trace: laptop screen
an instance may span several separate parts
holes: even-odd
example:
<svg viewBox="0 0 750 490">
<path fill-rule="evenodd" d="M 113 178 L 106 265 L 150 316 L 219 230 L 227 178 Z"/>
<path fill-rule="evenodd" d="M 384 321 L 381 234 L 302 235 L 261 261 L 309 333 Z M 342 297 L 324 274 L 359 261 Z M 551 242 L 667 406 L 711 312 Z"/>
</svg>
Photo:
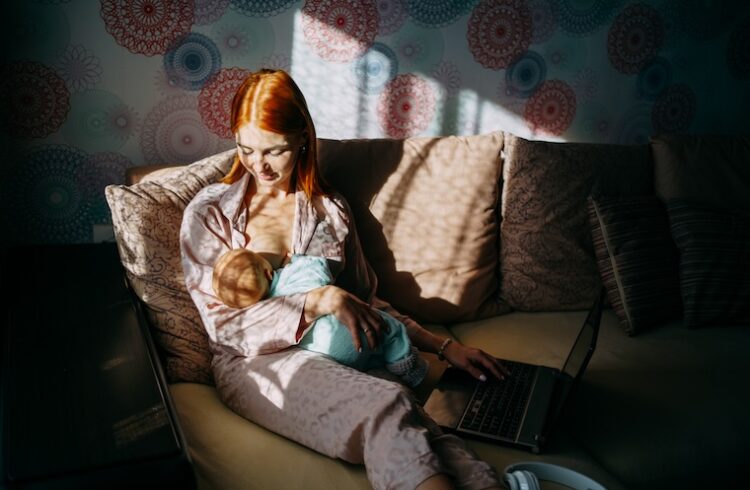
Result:
<svg viewBox="0 0 750 490">
<path fill-rule="evenodd" d="M 577 339 L 568 357 L 562 371 L 572 378 L 576 378 L 581 371 L 591 345 L 591 341 L 594 333 L 593 325 L 588 322 L 581 330 Z"/>
<path fill-rule="evenodd" d="M 574 379 L 580 375 L 585 366 L 590 350 L 592 350 L 595 344 L 595 336 L 597 332 L 601 315 L 601 311 L 604 292 L 602 291 L 593 306 L 588 313 L 585 323 L 579 333 L 578 337 L 575 342 L 563 367 L 562 372 Z"/>
</svg>

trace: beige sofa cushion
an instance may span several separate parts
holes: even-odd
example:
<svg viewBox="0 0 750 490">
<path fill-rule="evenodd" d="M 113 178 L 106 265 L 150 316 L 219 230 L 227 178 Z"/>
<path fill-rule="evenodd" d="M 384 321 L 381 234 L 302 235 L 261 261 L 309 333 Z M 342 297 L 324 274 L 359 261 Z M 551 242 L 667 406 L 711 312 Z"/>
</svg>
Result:
<svg viewBox="0 0 750 490">
<path fill-rule="evenodd" d="M 327 178 L 347 199 L 354 212 L 363 248 L 379 279 L 378 295 L 401 311 L 425 322 L 449 322 L 497 314 L 508 310 L 497 299 L 497 224 L 498 183 L 501 171 L 500 153 L 504 134 L 496 132 L 477 136 L 340 141 L 320 140 L 321 165 Z"/>
<path fill-rule="evenodd" d="M 630 338 L 622 329 L 614 312 L 608 309 L 603 314 L 596 349 L 580 382 L 571 393 L 550 443 L 556 445 L 569 436 L 609 473 L 616 476 L 623 487 L 630 489 L 698 489 L 731 487 L 744 472 L 750 423 L 747 412 L 750 401 L 750 390 L 743 389 L 750 362 L 746 353 L 750 331 L 747 326 L 717 326 L 711 329 L 686 329 L 681 322 L 665 324 Z M 585 311 L 531 313 L 519 312 L 451 327 L 451 332 L 463 343 L 480 346 L 498 357 L 560 368 L 586 315 Z M 593 471 L 587 473 L 610 489 L 607 479 Z M 550 447 L 544 456 L 562 455 L 558 447 Z"/>
<path fill-rule="evenodd" d="M 199 490 L 265 489 L 335 489 L 348 490 L 372 488 L 367 479 L 364 467 L 329 458 L 266 430 L 240 417 L 225 406 L 214 388 L 192 383 L 175 383 L 169 387 L 193 463 Z M 622 486 L 573 440 L 570 434 L 558 432 L 548 452 L 538 456 L 523 450 L 467 439 L 470 447 L 500 472 L 508 465 L 529 460 L 544 461 L 572 468 L 592 477 L 611 490 L 624 490 Z M 566 347 L 556 339 L 570 341 L 574 330 L 557 328 L 556 320 L 562 317 L 550 314 L 535 331 L 539 334 L 535 339 L 549 346 L 549 352 L 559 353 Z M 430 371 L 425 381 L 415 393 L 417 400 L 424 402 L 447 365 L 428 353 Z M 583 320 L 584 313 L 569 313 L 561 318 L 564 324 L 572 326 Z M 429 330 L 441 336 L 451 335 L 445 328 L 435 325 L 425 325 Z M 515 318 L 519 315 L 533 324 L 535 314 L 512 314 L 496 318 Z M 475 323 L 490 326 L 492 319 Z M 546 485 L 542 488 L 559 488 L 554 485 Z M 525 334 L 519 329 L 519 341 Z"/>
<path fill-rule="evenodd" d="M 163 356 L 167 378 L 170 382 L 185 381 L 212 383 L 208 340 L 197 310 L 185 287 L 179 249 L 179 231 L 184 208 L 198 191 L 227 172 L 236 150 L 230 150 L 168 173 L 160 177 L 131 186 L 111 185 L 106 188 L 105 194 L 112 213 L 112 220 L 121 260 L 132 288 L 145 305 L 145 313 L 155 332 L 155 340 Z"/>
<path fill-rule="evenodd" d="M 648 145 L 637 146 L 531 141 L 506 133 L 500 250 L 501 284 L 499 296 L 515 309 L 525 311 L 571 310 L 588 309 L 601 288 L 587 216 L 586 199 L 592 193 L 613 196 L 653 194 L 653 166 Z"/>
<path fill-rule="evenodd" d="M 248 421 L 231 411 L 220 399 L 215 387 L 191 383 L 175 383 L 169 387 L 186 440 L 196 476 L 198 488 L 204 490 L 263 490 L 281 488 L 293 488 L 317 490 L 370 488 L 363 467 L 337 461 L 284 438 Z"/>
<path fill-rule="evenodd" d="M 364 467 L 329 458 L 266 430 L 242 418 L 227 408 L 221 401 L 215 388 L 193 383 L 176 383 L 169 387 L 193 463 L 198 490 L 254 490 L 279 489 L 342 490 L 371 489 Z M 474 440 L 468 441 L 469 446 L 500 473 L 509 465 L 524 461 L 544 461 L 574 469 L 592 477 L 611 490 L 624 490 L 614 478 L 601 467 L 567 435 L 561 434 L 555 442 L 555 451 L 542 455 L 534 455 L 524 451 Z M 559 488 L 551 485 L 542 488 Z"/>
<path fill-rule="evenodd" d="M 208 490 L 256 489 L 261 490 L 281 488 L 327 489 L 371 489 L 363 466 L 332 459 L 267 430 L 247 420 L 235 413 L 224 404 L 215 388 L 195 383 L 172 383 L 169 388 L 189 450 L 199 489 Z M 431 364 L 424 382 L 413 390 L 415 397 L 424 402 L 445 367 L 434 354 L 422 353 Z M 424 325 L 428 330 L 441 337 L 451 336 L 450 332 L 441 325 Z M 371 371 L 376 375 L 391 379 L 393 375 L 384 369 Z"/>
<path fill-rule="evenodd" d="M 651 144 L 653 151 L 655 178 L 655 189 L 657 196 L 665 202 L 676 199 L 725 210 L 750 212 L 750 136 L 708 135 L 674 135 L 664 134 L 652 139 Z"/>
</svg>

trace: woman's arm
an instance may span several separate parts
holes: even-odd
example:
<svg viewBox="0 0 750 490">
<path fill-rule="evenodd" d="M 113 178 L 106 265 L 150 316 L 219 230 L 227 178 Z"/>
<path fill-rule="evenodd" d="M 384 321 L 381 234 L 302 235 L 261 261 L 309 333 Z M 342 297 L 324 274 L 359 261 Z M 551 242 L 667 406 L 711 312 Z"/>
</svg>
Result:
<svg viewBox="0 0 750 490">
<path fill-rule="evenodd" d="M 489 355 L 480 349 L 465 346 L 453 338 L 448 340 L 429 331 L 407 316 L 400 314 L 390 304 L 376 297 L 373 306 L 390 314 L 406 325 L 409 337 L 412 342 L 420 351 L 438 354 L 443 348 L 442 355 L 451 365 L 466 371 L 476 378 L 485 381 L 487 372 L 498 379 L 503 379 L 508 372 L 506 368 L 495 358 Z"/>
</svg>

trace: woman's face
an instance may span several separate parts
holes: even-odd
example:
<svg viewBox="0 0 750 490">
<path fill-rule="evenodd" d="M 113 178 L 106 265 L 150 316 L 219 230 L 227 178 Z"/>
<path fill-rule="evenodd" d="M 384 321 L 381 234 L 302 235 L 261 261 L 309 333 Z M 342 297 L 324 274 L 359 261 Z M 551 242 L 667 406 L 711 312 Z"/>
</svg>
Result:
<svg viewBox="0 0 750 490">
<path fill-rule="evenodd" d="M 293 191 L 289 187 L 303 139 L 301 135 L 284 135 L 268 131 L 260 128 L 254 123 L 248 123 L 240 127 L 236 135 L 236 139 L 240 161 L 255 179 L 258 190 L 268 190 L 275 189 L 285 192 Z"/>
</svg>

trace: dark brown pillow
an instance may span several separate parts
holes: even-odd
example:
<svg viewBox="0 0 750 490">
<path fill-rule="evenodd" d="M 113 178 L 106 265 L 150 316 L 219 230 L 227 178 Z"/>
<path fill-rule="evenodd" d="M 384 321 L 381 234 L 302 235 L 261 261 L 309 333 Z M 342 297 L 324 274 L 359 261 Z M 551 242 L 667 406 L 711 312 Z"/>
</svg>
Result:
<svg viewBox="0 0 750 490">
<path fill-rule="evenodd" d="M 653 168 L 648 145 L 626 145 L 531 141 L 506 133 L 500 252 L 501 278 L 500 297 L 515 309 L 527 311 L 573 310 L 588 309 L 600 290 L 601 284 L 591 239 L 586 207 L 587 197 L 593 193 L 611 195 L 641 195 L 653 193 Z"/>
<path fill-rule="evenodd" d="M 667 205 L 671 227 L 671 232 L 680 254 L 680 284 L 684 307 L 684 318 L 686 326 L 740 324 L 750 324 L 750 214 L 721 211 L 681 200 L 672 200 Z"/>
<path fill-rule="evenodd" d="M 610 302 L 622 326 L 630 336 L 648 328 L 680 318 L 682 310 L 679 283 L 677 250 L 672 240 L 666 208 L 656 196 L 637 196 L 633 197 L 589 197 L 588 208 L 598 268 Z"/>
</svg>

